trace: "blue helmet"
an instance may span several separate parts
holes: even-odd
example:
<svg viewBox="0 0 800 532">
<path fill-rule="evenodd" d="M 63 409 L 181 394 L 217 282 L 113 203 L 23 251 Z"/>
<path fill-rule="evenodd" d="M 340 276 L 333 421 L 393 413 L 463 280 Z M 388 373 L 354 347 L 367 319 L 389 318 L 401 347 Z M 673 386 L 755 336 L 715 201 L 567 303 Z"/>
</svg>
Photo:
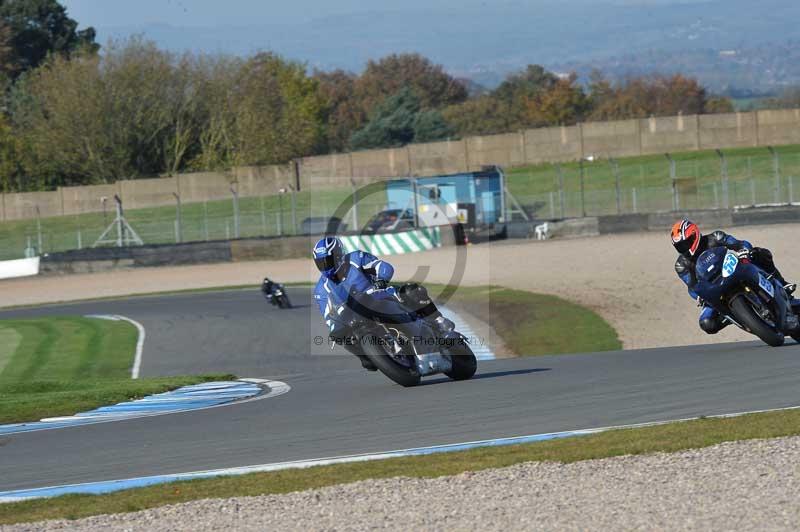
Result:
<svg viewBox="0 0 800 532">
<path fill-rule="evenodd" d="M 314 261 L 319 271 L 327 277 L 331 277 L 341 264 L 345 254 L 342 242 L 336 237 L 325 237 L 316 243 L 313 250 L 313 255 Z"/>
</svg>

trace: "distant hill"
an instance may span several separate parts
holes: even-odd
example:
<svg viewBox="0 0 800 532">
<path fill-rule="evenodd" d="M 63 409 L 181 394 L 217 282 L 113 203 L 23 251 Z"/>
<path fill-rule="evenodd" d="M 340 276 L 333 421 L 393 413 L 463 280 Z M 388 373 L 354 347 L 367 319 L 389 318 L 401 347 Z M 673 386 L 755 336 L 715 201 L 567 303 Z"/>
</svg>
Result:
<svg viewBox="0 0 800 532">
<path fill-rule="evenodd" d="M 620 75 L 666 69 L 670 71 L 684 69 L 718 90 L 780 87 L 788 83 L 800 83 L 796 51 L 800 38 L 800 3 L 796 0 L 719 0 L 697 1 L 656 0 L 484 1 L 469 0 L 464 3 L 446 2 L 413 2 L 383 7 L 374 2 L 369 10 L 310 18 L 309 22 L 278 23 L 256 22 L 245 26 L 181 27 L 166 26 L 98 27 L 100 43 L 108 37 L 142 33 L 168 48 L 247 53 L 266 48 L 324 69 L 340 67 L 358 72 L 367 60 L 394 52 L 417 51 L 446 66 L 451 72 L 490 87 L 500 82 L 506 74 L 533 62 L 557 69 L 587 71 L 593 64 Z M 774 54 L 766 43 L 781 43 Z M 725 51 L 736 51 L 733 55 L 719 55 Z M 458 7 L 440 7 L 445 3 Z"/>
</svg>

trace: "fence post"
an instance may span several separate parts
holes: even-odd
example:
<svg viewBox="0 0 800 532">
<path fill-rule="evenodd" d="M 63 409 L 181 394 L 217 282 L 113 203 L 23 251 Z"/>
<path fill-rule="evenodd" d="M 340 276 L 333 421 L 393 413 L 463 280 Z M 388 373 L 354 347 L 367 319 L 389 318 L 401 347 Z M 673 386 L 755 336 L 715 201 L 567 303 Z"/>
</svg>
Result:
<svg viewBox="0 0 800 532">
<path fill-rule="evenodd" d="M 751 179 L 750 181 L 751 197 L 751 205 L 754 206 L 756 205 L 756 191 L 755 180 Z"/>
<path fill-rule="evenodd" d="M 262 236 L 266 236 L 267 234 L 267 226 L 265 209 L 264 202 L 264 198 L 262 195 L 260 198 L 261 215 L 262 229 Z"/>
<path fill-rule="evenodd" d="M 77 246 L 78 250 L 81 250 L 82 248 L 82 238 L 81 231 L 79 228 L 77 231 Z"/>
<path fill-rule="evenodd" d="M 773 162 L 773 170 L 775 182 L 774 193 L 774 203 L 779 204 L 780 202 L 781 188 L 780 163 L 779 156 L 775 149 L 771 146 L 767 146 L 768 150 L 772 156 Z"/>
<path fill-rule="evenodd" d="M 584 173 L 584 161 L 582 157 L 579 163 L 580 171 L 580 189 L 581 205 L 581 209 L 582 217 L 586 217 L 585 196 Z"/>
<path fill-rule="evenodd" d="M 355 180 L 352 178 L 350 178 L 352 191 L 352 226 L 351 230 L 359 230 L 358 211 L 358 191 L 356 187 Z"/>
<path fill-rule="evenodd" d="M 720 149 L 716 149 L 716 152 L 720 160 L 721 181 L 722 189 L 723 203 L 725 209 L 730 209 L 729 186 L 727 160 L 725 154 Z"/>
<path fill-rule="evenodd" d="M 279 211 L 277 216 L 278 234 L 279 236 L 283 236 L 283 221 L 282 223 L 283 214 L 282 199 L 285 192 L 285 188 L 280 188 L 278 198 L 279 196 Z"/>
<path fill-rule="evenodd" d="M 794 178 L 795 177 L 791 176 L 788 179 L 788 189 L 789 201 L 789 205 L 793 205 L 794 204 L 793 197 L 793 184 Z"/>
<path fill-rule="evenodd" d="M 38 252 L 39 256 L 43 254 L 43 244 L 41 224 L 40 209 L 38 205 L 36 205 L 35 210 L 36 210 L 37 224 L 37 232 Z"/>
<path fill-rule="evenodd" d="M 549 194 L 550 218 L 555 218 L 554 194 L 551 190 Z"/>
<path fill-rule="evenodd" d="M 238 200 L 238 194 L 234 187 L 231 187 L 230 190 L 232 194 L 233 200 L 234 227 L 234 238 L 238 239 L 240 236 L 239 205 Z"/>
<path fill-rule="evenodd" d="M 176 201 L 176 210 L 175 229 L 175 233 L 176 243 L 182 243 L 182 220 L 181 203 L 180 194 L 173 192 L 173 196 L 175 197 Z"/>
<path fill-rule="evenodd" d="M 622 214 L 621 213 L 621 200 L 620 183 L 619 166 L 616 160 L 609 158 L 609 162 L 613 174 L 615 179 L 616 206 L 618 215 Z"/>
<path fill-rule="evenodd" d="M 204 230 L 205 240 L 208 241 L 210 240 L 209 235 L 208 212 L 207 205 L 207 201 L 203 201 L 204 213 Z"/>
<path fill-rule="evenodd" d="M 559 193 L 560 209 L 561 219 L 565 218 L 565 200 L 564 179 L 562 166 L 558 163 L 556 166 L 559 183 Z"/>
<path fill-rule="evenodd" d="M 677 211 L 680 210 L 680 202 L 676 179 L 676 162 L 668 152 L 665 155 L 669 163 L 671 184 L 672 188 L 673 204 L 673 211 Z"/>
<path fill-rule="evenodd" d="M 637 198 L 637 191 L 635 187 L 633 187 L 632 190 L 632 206 L 633 212 L 635 215 L 638 211 Z"/>
<path fill-rule="evenodd" d="M 295 188 L 291 185 L 289 185 L 291 190 L 291 205 L 292 213 L 291 211 L 292 224 L 293 228 L 292 229 L 292 235 L 297 235 L 297 230 L 296 209 Z"/>
<path fill-rule="evenodd" d="M 717 184 L 713 182 L 714 207 L 717 209 L 719 208 L 719 202 Z"/>
</svg>

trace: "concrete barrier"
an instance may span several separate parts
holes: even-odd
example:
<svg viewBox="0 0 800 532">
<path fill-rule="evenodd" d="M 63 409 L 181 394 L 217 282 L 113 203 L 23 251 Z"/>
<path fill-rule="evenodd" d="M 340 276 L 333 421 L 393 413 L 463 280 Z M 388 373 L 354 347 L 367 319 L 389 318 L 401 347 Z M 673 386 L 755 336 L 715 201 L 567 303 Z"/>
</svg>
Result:
<svg viewBox="0 0 800 532">
<path fill-rule="evenodd" d="M 45 274 L 89 273 L 130 268 L 186 265 L 259 260 L 276 260 L 292 258 L 310 258 L 312 246 L 322 235 L 308 236 L 255 238 L 236 240 L 141 246 L 125 248 L 110 247 L 92 248 L 49 254 L 42 257 L 39 272 Z M 380 244 L 370 244 L 372 237 L 354 237 L 342 236 L 343 240 L 358 238 L 361 245 L 356 247 L 382 255 L 394 254 L 398 246 L 407 246 L 406 252 L 419 251 L 456 244 L 448 228 L 405 232 L 400 235 L 380 235 Z"/>
<path fill-rule="evenodd" d="M 641 154 L 641 135 L 639 129 L 640 124 L 639 120 L 628 120 L 624 121 L 596 122 L 582 124 L 583 155 L 603 158 L 636 156 Z"/>
<path fill-rule="evenodd" d="M 466 140 L 436 142 L 421 144 L 409 144 L 411 170 L 414 175 L 427 176 L 449 174 L 467 171 L 469 164 L 467 157 Z"/>
<path fill-rule="evenodd" d="M 230 199 L 232 195 L 230 190 L 233 185 L 232 176 L 221 173 L 211 172 L 200 172 L 202 173 L 183 174 L 178 176 L 175 186 L 181 197 L 181 201 L 187 203 L 219 200 Z M 171 197 L 172 205 L 176 201 Z"/>
<path fill-rule="evenodd" d="M 800 109 L 787 109 L 785 110 L 766 110 L 758 111 L 756 115 L 757 119 L 758 133 L 758 145 L 763 146 L 774 146 L 800 143 Z"/>
<path fill-rule="evenodd" d="M 692 210 L 686 211 L 648 214 L 647 224 L 644 230 L 661 231 L 668 232 L 675 221 L 685 218 L 693 220 L 702 227 L 712 227 L 716 228 L 723 227 L 730 227 L 735 225 L 732 216 L 732 211 L 728 210 Z"/>
<path fill-rule="evenodd" d="M 175 205 L 176 200 L 174 194 L 179 192 L 177 179 L 173 177 L 169 178 L 161 178 L 147 179 L 127 180 L 119 181 L 120 191 L 120 195 L 124 203 L 125 209 L 133 209 L 151 207 Z"/>
<path fill-rule="evenodd" d="M 794 207 L 786 206 L 784 207 L 769 207 L 745 209 L 737 209 L 731 213 L 732 221 L 732 225 L 754 225 L 769 224 L 792 223 L 800 223 L 800 207 Z"/>
<path fill-rule="evenodd" d="M 231 241 L 231 259 L 235 262 L 257 260 L 276 260 L 292 258 L 311 258 L 311 250 L 313 245 L 319 237 L 315 236 L 297 236 L 295 237 L 284 237 L 264 238 L 244 239 Z"/>
<path fill-rule="evenodd" d="M 106 209 L 114 211 L 114 194 L 120 194 L 120 182 L 113 184 L 84 186 L 78 187 L 59 187 L 58 192 L 62 195 L 63 215 L 71 215 L 94 212 L 102 212 L 104 207 L 102 198 L 106 198 Z"/>
<path fill-rule="evenodd" d="M 685 116 L 652 118 L 640 120 L 641 154 L 658 154 L 697 150 L 700 146 L 699 127 L 699 117 L 695 115 Z"/>
<path fill-rule="evenodd" d="M 600 234 L 638 232 L 648 229 L 649 221 L 649 215 L 645 214 L 629 214 L 625 215 L 611 215 L 598 217 L 598 230 Z"/>
<path fill-rule="evenodd" d="M 515 133 L 470 137 L 466 139 L 467 156 L 470 171 L 479 171 L 484 166 L 496 165 L 504 167 L 514 167 L 526 164 L 525 149 L 525 140 L 524 133 Z"/>
<path fill-rule="evenodd" d="M 404 147 L 305 157 L 300 160 L 296 176 L 294 164 L 236 168 L 229 172 L 204 172 L 184 174 L 168 178 L 125 180 L 112 185 L 96 185 L 85 187 L 65 187 L 53 192 L 3 194 L 0 198 L 0 220 L 35 219 L 37 206 L 42 217 L 48 217 L 101 211 L 100 197 L 120 193 L 127 208 L 152 207 L 174 204 L 173 192 L 179 193 L 184 203 L 230 199 L 230 187 L 236 187 L 241 196 L 271 195 L 290 184 L 300 183 L 300 190 L 320 190 L 349 186 L 352 180 L 361 185 L 389 178 L 448 174 L 477 170 L 486 165 L 498 164 L 510 167 L 532 164 L 568 162 L 592 155 L 596 157 L 621 157 L 633 155 L 671 153 L 704 149 L 786 145 L 800 143 L 800 108 L 740 113 L 662 117 L 637 120 L 585 123 L 574 126 L 533 129 L 496 135 L 476 136 L 458 140 L 409 145 Z"/>
<path fill-rule="evenodd" d="M 36 219 L 38 207 L 38 212 L 41 217 L 59 216 L 63 214 L 62 195 L 57 191 L 50 191 L 48 192 L 31 192 L 8 194 L 3 194 L 3 200 L 4 206 L 3 211 L 4 221 L 28 219 Z"/>
<path fill-rule="evenodd" d="M 755 113 L 736 113 L 734 114 L 703 115 L 699 116 L 699 127 L 700 149 L 732 148 L 758 146 L 758 138 L 756 117 Z"/>
<path fill-rule="evenodd" d="M 581 129 L 577 126 L 555 128 L 533 129 L 524 131 L 525 143 L 525 154 L 526 162 L 530 164 L 563 162 L 577 160 L 583 156 Z"/>
<path fill-rule="evenodd" d="M 31 257 L 33 258 L 28 258 L 4 261 L 0 261 L 0 279 L 6 279 L 30 276 L 38 275 L 40 268 L 40 257 Z"/>
</svg>

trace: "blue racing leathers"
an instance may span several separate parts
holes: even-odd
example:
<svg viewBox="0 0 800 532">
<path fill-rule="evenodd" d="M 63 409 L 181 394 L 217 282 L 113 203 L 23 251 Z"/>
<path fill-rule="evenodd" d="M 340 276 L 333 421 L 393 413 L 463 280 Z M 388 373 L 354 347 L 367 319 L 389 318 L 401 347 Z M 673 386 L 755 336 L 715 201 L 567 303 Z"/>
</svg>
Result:
<svg viewBox="0 0 800 532">
<path fill-rule="evenodd" d="M 330 277 L 323 275 L 316 284 L 313 296 L 325 321 L 333 336 L 339 325 L 334 314 L 339 308 L 350 300 L 352 293 L 361 296 L 369 293 L 369 298 L 375 301 L 375 307 L 382 308 L 380 300 L 387 299 L 396 302 L 393 289 L 376 290 L 375 285 L 380 282 L 387 283 L 393 278 L 394 270 L 390 264 L 368 253 L 361 251 L 355 251 L 345 256 L 340 266 Z"/>
</svg>

